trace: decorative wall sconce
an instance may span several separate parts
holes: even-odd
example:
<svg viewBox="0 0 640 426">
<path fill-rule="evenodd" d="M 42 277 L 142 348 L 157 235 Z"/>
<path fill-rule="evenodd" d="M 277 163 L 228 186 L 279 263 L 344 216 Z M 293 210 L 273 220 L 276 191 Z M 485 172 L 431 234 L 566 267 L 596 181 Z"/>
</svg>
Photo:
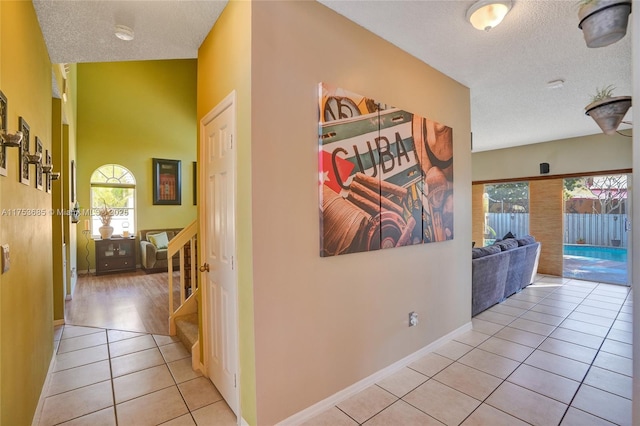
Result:
<svg viewBox="0 0 640 426">
<path fill-rule="evenodd" d="M 19 147 L 22 140 L 22 134 L 10 135 L 6 133 L 7 129 L 7 108 L 8 102 L 6 97 L 0 90 L 0 176 L 7 176 L 7 164 L 6 147 Z"/>
<path fill-rule="evenodd" d="M 43 156 L 41 151 L 42 147 L 42 144 L 36 136 L 36 145 L 40 147 L 35 153 L 31 154 L 27 153 L 25 156 L 28 165 L 34 165 L 36 169 L 35 174 L 35 178 L 36 188 L 43 191 L 43 176 L 41 171 L 42 167 L 42 158 Z"/>
<path fill-rule="evenodd" d="M 36 165 L 36 166 L 40 165 L 40 164 L 42 160 L 42 153 L 38 152 L 37 152 L 33 154 L 26 154 L 26 157 L 28 164 Z"/>
<path fill-rule="evenodd" d="M 41 173 L 45 176 L 45 183 L 44 181 L 45 190 L 48 194 L 52 192 L 51 177 L 51 173 L 53 169 L 52 162 L 52 158 L 48 150 L 45 150 L 44 162 L 41 169 Z"/>
<path fill-rule="evenodd" d="M 14 134 L 0 133 L 0 143 L 2 147 L 20 147 L 23 139 L 23 133 L 19 131 Z M 0 129 L 1 131 L 5 129 Z"/>
<path fill-rule="evenodd" d="M 57 180 L 61 177 L 59 172 L 53 172 L 53 165 L 49 162 L 48 162 L 41 165 L 42 174 L 48 176 L 52 180 Z M 48 161 L 52 160 L 50 159 L 52 158 L 48 157 Z"/>
</svg>

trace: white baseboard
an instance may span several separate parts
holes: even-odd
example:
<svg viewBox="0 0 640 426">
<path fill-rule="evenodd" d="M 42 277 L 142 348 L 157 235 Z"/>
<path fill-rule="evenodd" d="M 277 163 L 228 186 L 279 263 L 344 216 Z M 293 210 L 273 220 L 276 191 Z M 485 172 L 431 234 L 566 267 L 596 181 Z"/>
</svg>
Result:
<svg viewBox="0 0 640 426">
<path fill-rule="evenodd" d="M 316 416 L 326 410 L 334 406 L 378 382 L 384 378 L 398 371 L 448 342 L 459 335 L 472 329 L 472 323 L 469 322 L 464 325 L 400 360 L 388 366 L 319 402 L 297 413 L 278 423 L 281 426 L 289 426 L 298 425 Z"/>
<path fill-rule="evenodd" d="M 52 373 L 55 363 L 57 348 L 57 344 L 54 344 L 54 349 L 50 363 L 47 373 L 46 378 L 41 391 L 38 402 L 32 421 L 32 426 L 37 426 L 39 425 L 45 400 L 47 395 L 51 380 Z"/>
</svg>

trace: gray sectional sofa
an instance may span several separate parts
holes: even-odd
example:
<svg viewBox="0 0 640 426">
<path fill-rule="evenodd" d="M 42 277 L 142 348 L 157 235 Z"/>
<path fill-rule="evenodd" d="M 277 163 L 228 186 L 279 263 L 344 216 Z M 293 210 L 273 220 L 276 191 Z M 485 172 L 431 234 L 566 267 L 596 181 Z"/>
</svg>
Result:
<svg viewBox="0 0 640 426">
<path fill-rule="evenodd" d="M 534 281 L 537 270 L 541 247 L 540 243 L 530 236 L 520 238 L 508 238 L 486 247 L 472 249 L 472 317 L 502 301 L 530 284 Z"/>
</svg>

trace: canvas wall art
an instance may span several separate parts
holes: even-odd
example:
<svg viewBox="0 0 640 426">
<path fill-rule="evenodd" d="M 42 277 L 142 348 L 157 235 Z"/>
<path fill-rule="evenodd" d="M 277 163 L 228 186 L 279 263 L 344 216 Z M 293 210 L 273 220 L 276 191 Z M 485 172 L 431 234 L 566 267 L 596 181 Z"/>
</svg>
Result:
<svg viewBox="0 0 640 426">
<path fill-rule="evenodd" d="M 319 181 L 320 213 L 320 253 L 322 257 L 442 241 L 453 239 L 453 129 L 429 119 L 364 96 L 320 82 L 319 89 Z"/>
</svg>

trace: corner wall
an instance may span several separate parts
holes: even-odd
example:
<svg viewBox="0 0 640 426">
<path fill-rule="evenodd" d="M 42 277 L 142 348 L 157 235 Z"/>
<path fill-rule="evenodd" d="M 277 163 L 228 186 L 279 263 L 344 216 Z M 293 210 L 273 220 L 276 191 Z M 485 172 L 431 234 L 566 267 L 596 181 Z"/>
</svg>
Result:
<svg viewBox="0 0 640 426">
<path fill-rule="evenodd" d="M 235 138 L 237 166 L 236 231 L 236 248 L 238 271 L 238 293 L 240 397 L 241 416 L 249 425 L 266 424 L 257 420 L 256 409 L 254 335 L 254 306 L 252 236 L 252 131 L 251 120 L 252 110 L 251 87 L 251 41 L 252 37 L 251 20 L 253 2 L 230 0 L 213 28 L 200 47 L 198 53 L 198 99 L 197 118 L 198 122 L 232 91 L 236 90 L 236 133 Z"/>
<path fill-rule="evenodd" d="M 196 160 L 196 76 L 197 68 L 196 60 L 180 60 L 114 62 L 108 63 L 83 63 L 77 65 L 77 194 L 81 211 L 90 207 L 90 178 L 95 169 L 104 164 L 120 164 L 132 172 L 136 180 L 136 234 L 140 229 L 157 228 L 173 228 L 186 226 L 196 218 L 196 208 L 193 204 L 193 194 L 192 162 Z M 181 160 L 182 181 L 181 205 L 153 205 L 152 158 Z M 85 246 L 86 240 L 82 232 L 77 232 L 77 259 L 79 272 L 87 270 Z M 89 257 L 91 268 L 95 269 L 94 244 L 89 241 Z M 90 216 L 80 216 L 80 224 Z"/>
<path fill-rule="evenodd" d="M 418 350 L 471 320 L 471 201 L 470 102 L 468 89 L 317 2 L 255 2 L 252 6 L 252 157 L 253 279 L 255 313 L 257 424 L 274 424 L 318 402 Z M 318 83 L 323 81 L 429 118 L 453 128 L 455 181 L 455 240 L 445 242 L 324 258 L 319 257 L 318 166 Z M 406 318 L 410 311 L 419 312 L 420 325 L 409 329 Z"/>
<path fill-rule="evenodd" d="M 52 252 L 51 195 L 35 188 L 35 166 L 30 166 L 31 180 L 29 187 L 18 181 L 18 150 L 10 147 L 7 151 L 7 176 L 0 177 L 0 206 L 3 211 L 45 211 L 45 215 L 3 214 L 0 218 L 0 244 L 10 244 L 11 268 L 0 276 L 0 425 L 30 425 L 53 353 L 53 329 Z M 51 126 L 52 108 L 51 65 L 32 2 L 22 1 L 0 1 L 0 88 L 8 99 L 8 129 L 11 134 L 18 130 L 18 118 L 22 115 L 30 126 L 31 140 L 30 153 L 35 152 L 35 136 L 41 138 L 44 150 L 51 150 L 52 139 Z"/>
</svg>

